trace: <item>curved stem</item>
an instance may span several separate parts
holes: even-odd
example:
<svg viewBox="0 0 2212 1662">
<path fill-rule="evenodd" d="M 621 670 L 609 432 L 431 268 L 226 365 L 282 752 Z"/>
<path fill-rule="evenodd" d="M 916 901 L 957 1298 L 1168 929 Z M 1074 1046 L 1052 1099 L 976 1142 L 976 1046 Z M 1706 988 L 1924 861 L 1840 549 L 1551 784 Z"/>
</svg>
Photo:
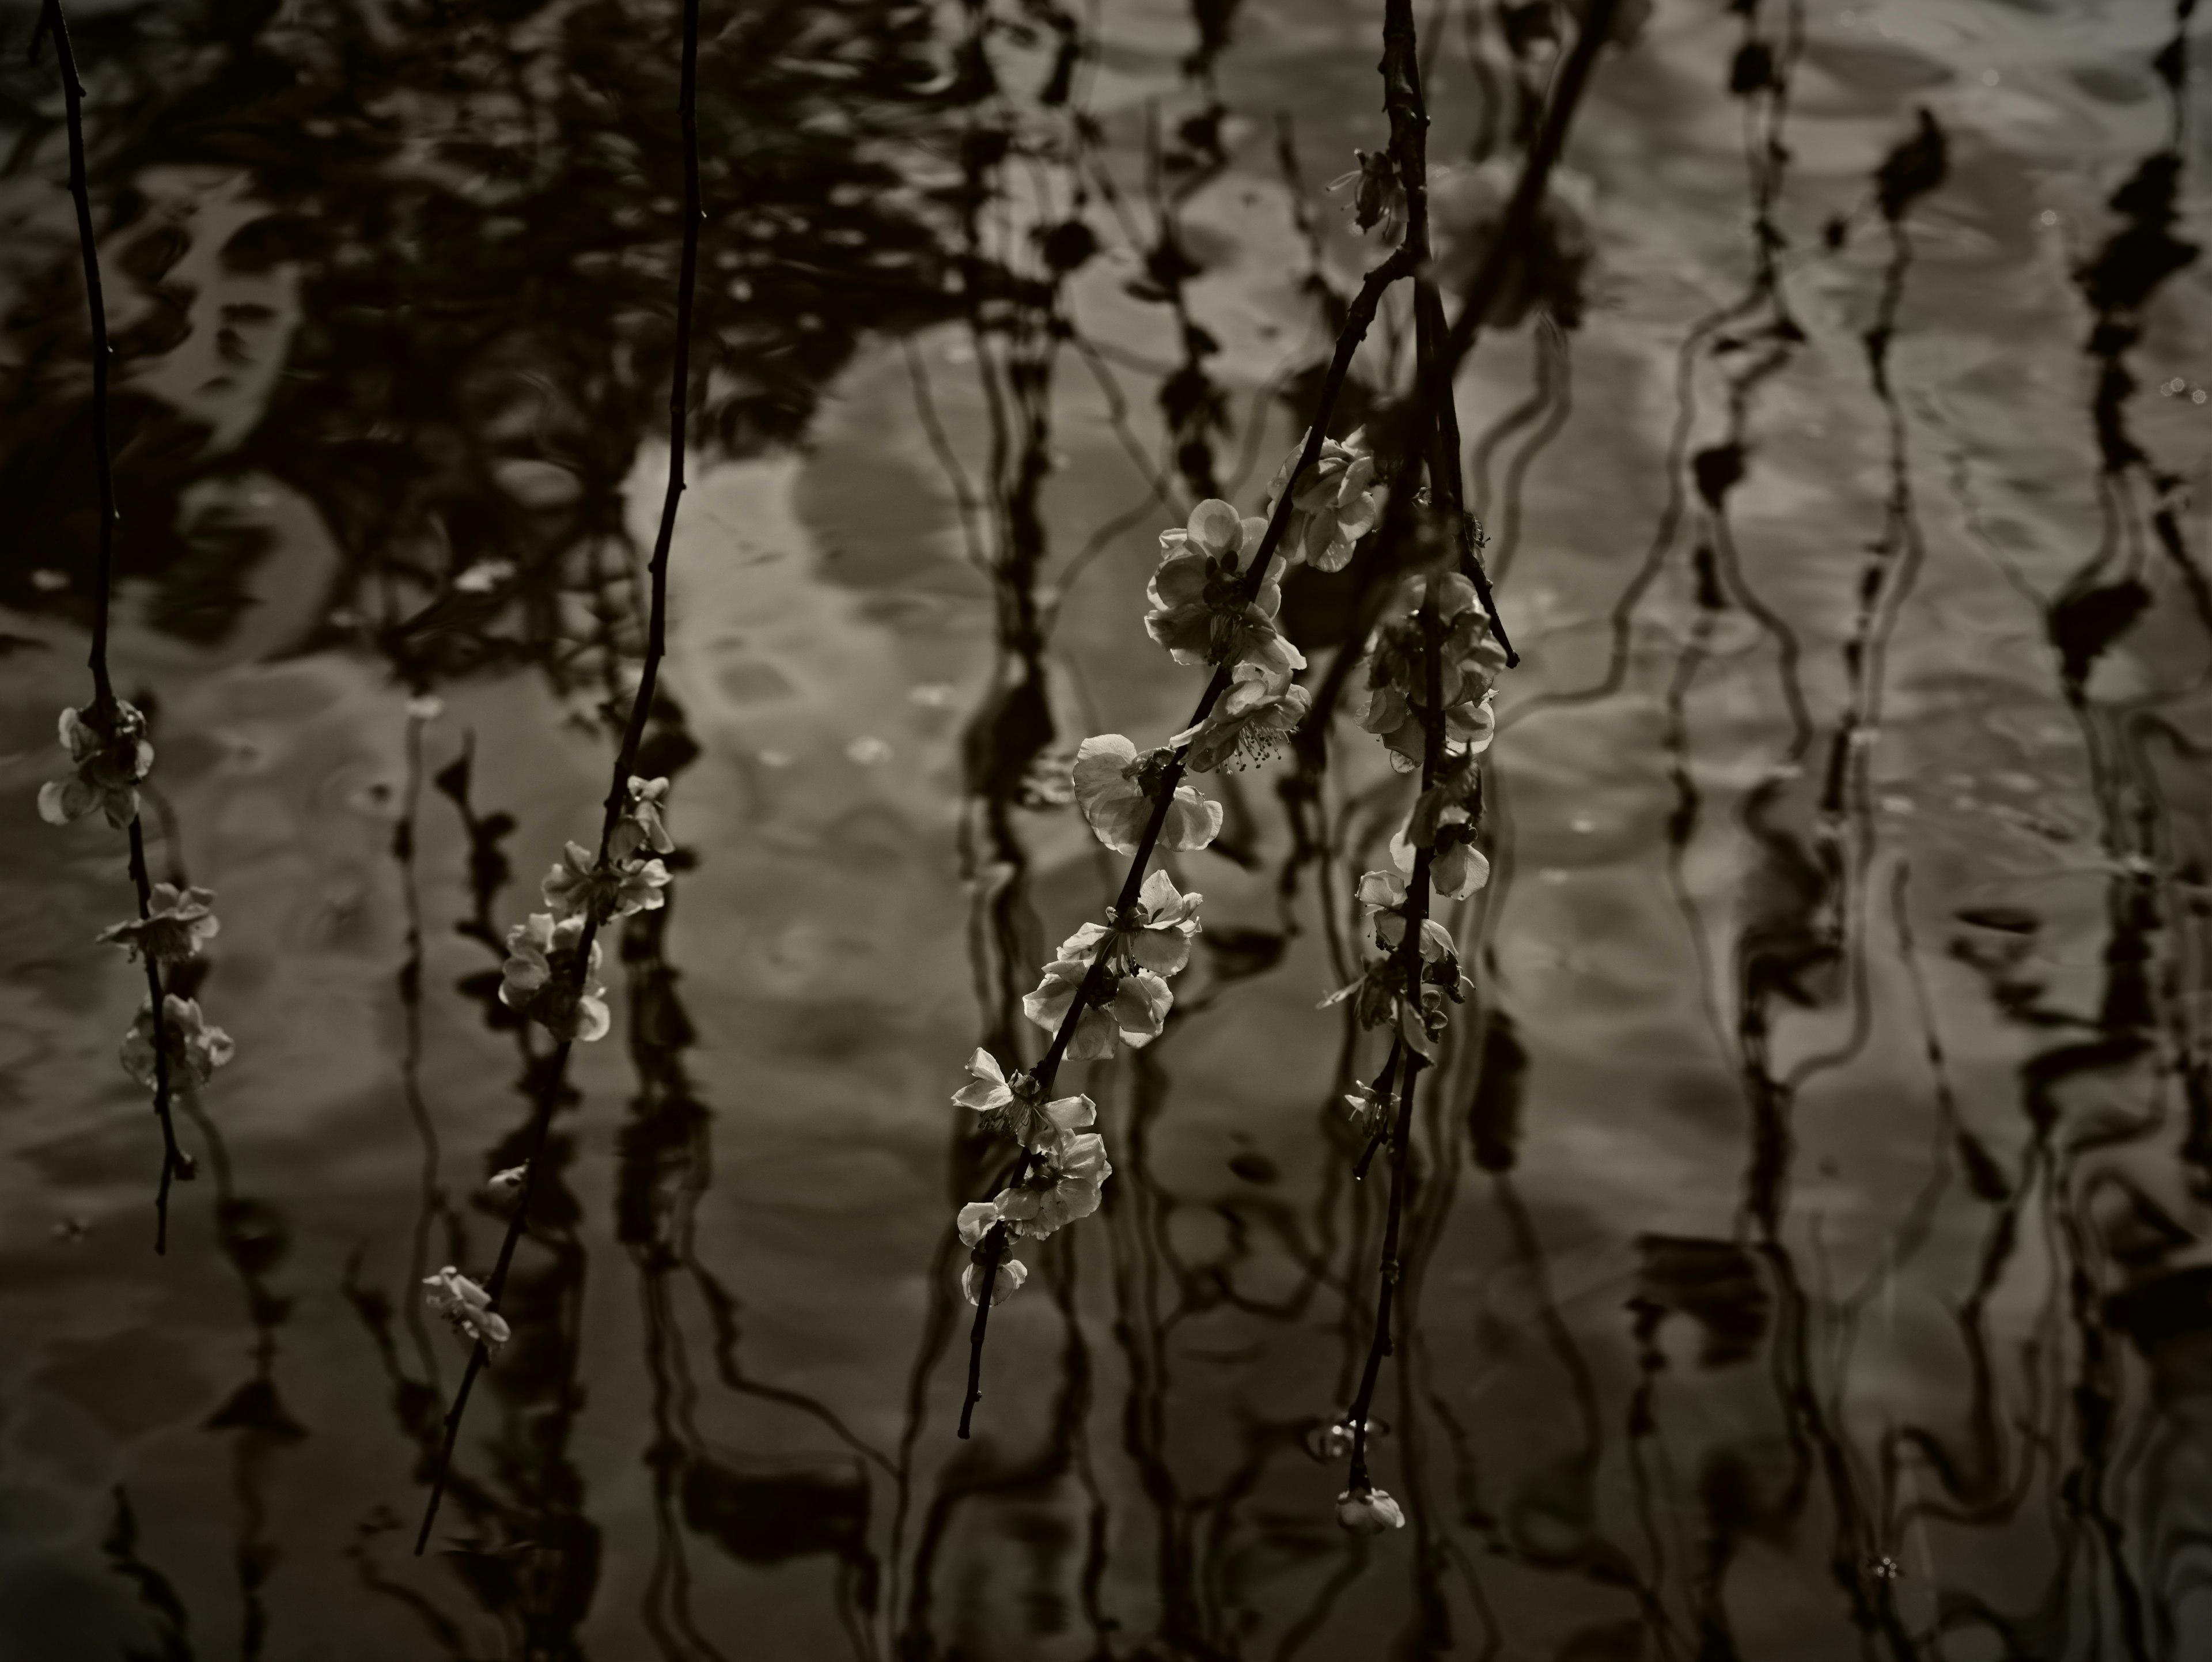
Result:
<svg viewBox="0 0 2212 1662">
<path fill-rule="evenodd" d="M 669 411 L 671 455 L 662 508 L 649 568 L 650 606 L 646 653 L 605 803 L 596 864 L 603 866 L 628 797 L 628 784 L 650 715 L 665 643 L 666 577 L 673 528 L 683 490 L 689 405 L 689 361 L 702 210 L 696 109 L 699 22 L 698 0 L 684 0 L 679 107 L 684 172 L 684 216 Z M 492 1274 L 484 1285 L 490 1309 L 496 1312 L 527 1218 L 552 1120 L 564 1091 L 574 1039 L 562 1038 L 545 1067 L 522 1182 Z M 446 1419 L 446 1434 L 415 1549 L 417 1556 L 424 1551 L 447 1480 L 461 1423 L 475 1382 L 489 1361 L 489 1348 L 480 1339 L 472 1348 L 469 1362 Z M 587 983 L 600 920 L 596 906 L 587 911 L 573 962 L 574 993 L 580 996 Z"/>
</svg>

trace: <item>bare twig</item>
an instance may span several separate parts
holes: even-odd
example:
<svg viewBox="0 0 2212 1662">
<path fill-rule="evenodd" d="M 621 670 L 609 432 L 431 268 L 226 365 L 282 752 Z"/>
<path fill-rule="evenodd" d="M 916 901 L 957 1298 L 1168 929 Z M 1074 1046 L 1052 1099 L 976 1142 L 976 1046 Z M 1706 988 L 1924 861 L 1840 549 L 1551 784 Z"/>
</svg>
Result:
<svg viewBox="0 0 2212 1662">
<path fill-rule="evenodd" d="M 596 864 L 605 866 L 611 840 L 628 799 L 627 787 L 650 715 L 665 643 L 666 576 L 674 524 L 684 484 L 684 461 L 689 403 L 689 359 L 702 208 L 697 149 L 696 94 L 699 27 L 698 0 L 684 0 L 679 108 L 684 185 L 683 230 L 669 411 L 671 456 L 662 510 L 649 567 L 650 610 L 646 653 L 605 801 Z M 528 1215 L 551 1121 L 562 1094 L 574 1039 L 562 1038 L 546 1065 L 521 1185 L 493 1272 L 484 1285 L 491 1309 L 496 1311 Z M 478 1339 L 447 1417 L 444 1442 L 414 1553 L 423 1553 L 447 1481 L 461 1422 L 475 1381 L 489 1360 L 489 1348 Z M 579 995 L 586 983 L 599 920 L 597 906 L 587 910 L 573 967 Z"/>
</svg>

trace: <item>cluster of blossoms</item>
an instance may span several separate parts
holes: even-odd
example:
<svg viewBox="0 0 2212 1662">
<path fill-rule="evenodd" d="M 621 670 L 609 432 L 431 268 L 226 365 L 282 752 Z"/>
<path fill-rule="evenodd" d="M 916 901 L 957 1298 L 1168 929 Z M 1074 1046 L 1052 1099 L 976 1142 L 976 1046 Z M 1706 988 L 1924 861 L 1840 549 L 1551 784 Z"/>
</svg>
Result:
<svg viewBox="0 0 2212 1662">
<path fill-rule="evenodd" d="M 1023 1000 L 1025 1016 L 1048 1032 L 1057 1033 L 1096 959 L 1105 959 L 1066 1052 L 1073 1060 L 1111 1057 L 1119 1041 L 1139 1049 L 1159 1035 L 1174 998 L 1167 982 L 1189 962 L 1192 938 L 1200 931 L 1198 912 L 1202 898 L 1198 892 L 1182 893 L 1166 871 L 1154 871 L 1144 880 L 1137 904 L 1120 916 L 1109 908 L 1107 923 L 1087 923 L 1061 943 L 1039 987 Z"/>
<path fill-rule="evenodd" d="M 138 817 L 138 786 L 149 774 L 155 758 L 143 714 L 125 700 L 114 699 L 82 709 L 64 709 L 58 721 L 59 741 L 70 755 L 70 776 L 43 785 L 37 801 L 41 817 L 52 825 L 66 825 L 99 812 L 116 829 L 128 829 Z M 119 1062 L 128 1075 L 146 1089 L 158 1089 L 164 1075 L 171 1087 L 200 1087 L 232 1058 L 235 1047 L 228 1032 L 208 1023 L 197 1001 L 165 993 L 158 1021 L 150 989 L 120 1045 Z M 159 971 L 197 958 L 220 928 L 210 890 L 160 883 L 144 893 L 143 914 L 101 930 L 99 941 L 124 947 L 129 958 Z M 179 1175 L 191 1175 L 188 1161 Z"/>
<path fill-rule="evenodd" d="M 1009 1240 L 1040 1239 L 1097 1209 L 1103 1184 L 1111 1173 L 1101 1135 L 1084 1129 L 1096 1121 L 1093 1101 L 1082 1093 L 1045 1102 L 1038 1081 L 1024 1071 L 1007 1076 L 994 1056 L 979 1047 L 968 1063 L 972 1081 L 953 1094 L 952 1101 L 979 1114 L 991 1129 L 1013 1139 L 1027 1154 L 1017 1180 L 988 1201 L 974 1202 L 962 1208 L 956 1221 L 962 1241 L 971 1249 L 971 1261 L 963 1272 L 962 1287 L 969 1303 L 977 1304 L 988 1251 L 985 1237 L 1002 1225 Z M 994 1306 L 1018 1289 L 1027 1279 L 1027 1266 L 1009 1257 L 1000 1263 L 991 1296 Z"/>
<path fill-rule="evenodd" d="M 1487 884 L 1490 863 L 1476 844 L 1481 807 L 1477 759 L 1489 748 L 1495 734 L 1492 683 L 1502 661 L 1470 581 L 1456 573 L 1411 582 L 1395 618 L 1380 628 L 1367 664 L 1368 706 L 1361 725 L 1383 740 L 1394 766 L 1405 772 L 1420 768 L 1431 730 L 1441 728 L 1438 770 L 1391 843 L 1392 869 L 1367 871 L 1358 886 L 1368 940 L 1377 953 L 1356 981 L 1328 996 L 1323 1006 L 1351 999 L 1364 1026 L 1390 1026 L 1420 1055 L 1430 1056 L 1449 1020 L 1449 1005 L 1462 1001 L 1469 987 L 1451 931 L 1432 916 L 1422 920 L 1415 984 L 1409 985 L 1403 951 L 1408 892 L 1419 849 L 1428 849 L 1431 892 L 1438 900 L 1462 900 Z M 1431 583 L 1439 646 L 1436 701 L 1431 702 L 1421 626 L 1407 613 L 1418 609 L 1424 587 Z M 1352 1118 L 1364 1130 L 1379 1127 L 1387 1106 L 1364 1087 L 1347 1099 Z"/>
<path fill-rule="evenodd" d="M 234 1043 L 224 1030 L 207 1023 L 197 1001 L 165 994 L 161 1031 L 166 1042 L 167 1075 L 173 1087 L 181 1080 L 195 1089 L 208 1083 L 217 1068 L 228 1063 L 234 1053 Z M 150 996 L 143 1004 L 120 1049 L 120 1061 L 126 1073 L 144 1088 L 154 1089 L 157 1083 L 155 1028 Z"/>
<path fill-rule="evenodd" d="M 425 1303 L 432 1312 L 447 1322 L 461 1336 L 495 1350 L 512 1336 L 508 1324 L 491 1306 L 490 1296 L 483 1288 L 448 1264 L 426 1281 Z"/>
<path fill-rule="evenodd" d="M 1147 588 L 1146 631 L 1177 663 L 1226 671 L 1226 685 L 1193 726 L 1148 752 L 1118 733 L 1085 739 L 1072 766 L 1072 794 L 1093 832 L 1105 847 L 1125 855 L 1203 850 L 1220 832 L 1224 808 L 1176 776 L 1267 760 L 1310 710 L 1310 695 L 1292 679 L 1306 660 L 1274 624 L 1283 599 L 1278 574 L 1256 566 L 1273 514 L 1284 513 L 1283 561 L 1336 571 L 1378 519 L 1374 460 L 1361 433 L 1323 443 L 1315 467 L 1296 473 L 1305 438 L 1275 475 L 1267 516 L 1245 516 L 1218 498 L 1199 502 L 1184 525 L 1161 533 L 1162 557 Z M 1169 981 L 1188 964 L 1201 900 L 1162 869 L 1145 875 L 1133 904 L 1084 925 L 1061 943 L 1023 1007 L 1028 1020 L 1065 1042 L 1048 1061 L 1103 1059 L 1158 1038 L 1174 1001 Z M 994 1057 L 979 1049 L 969 1063 L 972 1081 L 953 1097 L 1022 1148 L 1014 1180 L 995 1197 L 962 1208 L 957 1227 L 973 1255 L 962 1282 L 970 1303 L 980 1302 L 986 1267 L 999 1262 L 990 1302 L 1000 1302 L 1027 1280 L 1026 1266 L 1002 1257 L 1005 1242 L 1042 1238 L 1096 1209 L 1109 1169 L 1091 1100 L 1081 1094 L 1045 1101 L 1045 1087 L 1026 1072 L 1007 1076 Z M 1145 832 L 1158 813 L 1160 830 L 1149 847 Z"/>
<path fill-rule="evenodd" d="M 1439 638 L 1439 692 L 1446 770 L 1467 770 L 1471 758 L 1487 749 L 1494 735 L 1493 683 L 1504 661 L 1470 581 L 1455 572 L 1435 579 Z M 1409 581 L 1395 619 L 1381 627 L 1367 664 L 1368 705 L 1361 718 L 1362 728 L 1382 740 L 1400 772 L 1418 772 L 1422 764 L 1426 734 L 1440 717 L 1431 707 L 1425 681 L 1424 642 L 1419 626 L 1410 615 L 1418 609 L 1425 578 Z"/>
<path fill-rule="evenodd" d="M 611 1020 L 599 977 L 602 947 L 594 937 L 586 962 L 580 962 L 586 935 L 608 922 L 663 906 L 670 874 L 660 857 L 674 849 L 662 816 L 669 781 L 632 776 L 627 782 L 628 802 L 608 839 L 603 861 L 572 841 L 543 880 L 541 892 L 548 910 L 509 929 L 500 994 L 502 1003 L 547 1027 L 557 1039 L 596 1041 L 610 1030 Z"/>
<path fill-rule="evenodd" d="M 1195 506 L 1186 526 L 1161 533 L 1164 557 L 1148 587 L 1147 633 L 1180 664 L 1230 667 L 1230 685 L 1200 721 L 1169 741 L 1173 747 L 1189 746 L 1185 766 L 1194 773 L 1267 760 L 1309 711 L 1311 697 L 1291 679 L 1306 661 L 1273 624 L 1282 600 L 1279 582 L 1269 573 L 1249 600 L 1249 567 L 1264 538 L 1267 521 L 1259 516 L 1241 518 L 1226 502 L 1209 498 Z"/>
</svg>

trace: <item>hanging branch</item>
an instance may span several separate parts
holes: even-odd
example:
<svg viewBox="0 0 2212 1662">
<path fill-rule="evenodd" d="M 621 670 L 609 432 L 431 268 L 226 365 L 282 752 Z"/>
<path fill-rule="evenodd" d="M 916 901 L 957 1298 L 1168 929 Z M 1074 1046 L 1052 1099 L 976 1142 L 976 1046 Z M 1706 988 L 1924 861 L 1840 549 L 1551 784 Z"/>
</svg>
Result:
<svg viewBox="0 0 2212 1662">
<path fill-rule="evenodd" d="M 42 817 L 62 824 L 98 809 L 129 833 L 129 871 L 136 892 L 138 930 L 118 925 L 104 936 L 126 945 L 143 960 L 150 1030 L 150 1077 L 164 1149 L 155 1202 L 157 1255 L 166 1255 L 170 1190 L 173 1180 L 191 1180 L 197 1168 L 177 1142 L 172 1109 L 172 1021 L 160 966 L 177 945 L 174 937 L 157 939 L 156 900 L 147 863 L 136 787 L 150 768 L 153 758 L 142 714 L 116 697 L 107 661 L 116 508 L 107 424 L 111 350 L 87 176 L 82 118 L 83 90 L 59 0 L 43 0 L 27 55 L 35 63 L 41 41 L 51 33 L 64 103 L 70 180 L 85 284 L 92 349 L 92 429 L 97 503 L 95 595 L 88 662 L 95 695 L 87 711 L 64 710 L 60 730 L 78 770 L 76 779 L 47 786 L 40 796 Z M 212 1067 L 228 1058 L 228 1037 L 199 1026 L 197 1005 L 182 1000 L 191 1012 L 186 1031 L 178 1035 Z M 185 955 L 214 926 L 202 906 L 205 929 L 185 928 Z M 126 1068 L 133 1055 L 132 1039 L 125 1039 Z M 177 904 L 164 904 L 164 914 L 177 911 Z"/>
<path fill-rule="evenodd" d="M 1352 1440 L 1347 1488 L 1339 1500 L 1339 1521 L 1363 1532 L 1403 1525 L 1398 1504 L 1373 1484 L 1367 1463 L 1369 1423 L 1382 1361 L 1395 1352 L 1392 1330 L 1401 1268 L 1399 1255 L 1417 1080 L 1431 1060 L 1413 1035 L 1441 1036 L 1444 1001 L 1462 999 L 1466 986 L 1449 934 L 1428 921 L 1438 859 L 1454 861 L 1444 893 L 1464 893 L 1484 880 L 1487 866 L 1471 848 L 1482 812 L 1476 758 L 1492 731 L 1486 709 L 1463 718 L 1465 752 L 1448 757 L 1451 728 L 1444 685 L 1449 579 L 1432 570 L 1425 581 L 1418 614 L 1419 704 L 1399 685 L 1400 665 L 1373 683 L 1419 712 L 1420 797 L 1404 836 L 1412 855 L 1401 892 L 1387 873 L 1370 874 L 1361 886 L 1381 946 L 1385 916 L 1403 931 L 1395 947 L 1395 985 L 1364 976 L 1362 1016 L 1391 1020 L 1397 1031 L 1390 1062 L 1401 1060 L 1395 1113 L 1376 1095 L 1393 1082 L 1389 1064 L 1376 1084 L 1352 1099 L 1356 1111 L 1382 1120 L 1361 1167 L 1387 1135 L 1391 1178 L 1370 1348 L 1346 1421 Z M 1609 37 L 1616 0 L 1594 0 L 1508 208 L 1455 326 L 1447 332 L 1441 299 L 1429 271 L 1425 111 L 1411 0 L 1387 0 L 1382 63 L 1393 167 L 1405 198 L 1407 245 L 1417 256 L 1415 321 L 1419 410 L 1432 504 L 1450 519 L 1459 572 L 1480 603 L 1506 668 L 1517 664 L 1479 556 L 1480 533 L 1466 510 L 1453 374 L 1531 234 L 1547 183 L 1599 46 Z M 1487 686 L 1454 630 L 1453 700 L 1462 708 L 1471 685 Z M 1401 756 L 1406 755 L 1402 725 L 1384 735 Z M 1443 990 L 1431 1020 L 1430 987 Z M 1394 514 L 1385 539 L 1408 521 Z"/>
<path fill-rule="evenodd" d="M 1415 270 L 1415 256 L 1403 244 L 1366 276 L 1346 314 L 1304 446 L 1286 479 L 1243 581 L 1243 595 L 1247 604 L 1258 596 L 1293 515 L 1297 484 L 1316 466 L 1322 454 L 1327 425 L 1360 344 L 1388 288 Z M 969 1437 L 973 1412 L 981 1396 L 981 1364 L 991 1307 L 1010 1238 L 1004 1221 L 994 1224 L 978 1244 L 981 1274 L 970 1336 L 970 1356 L 958 1436 Z M 1186 769 L 1192 743 L 1177 746 L 1152 792 L 1152 806 L 1110 916 L 1125 918 L 1137 904 L 1151 862 Z M 1057 1074 L 1084 1015 L 1100 993 L 1110 953 L 1102 951 L 1092 958 L 1042 1060 L 1031 1073 L 1039 1099 L 1048 1099 Z M 1188 724 L 1193 729 L 1203 724 L 1231 684 L 1233 665 L 1218 665 Z M 1006 1187 L 1018 1189 L 1035 1163 L 1035 1153 L 1024 1146 Z"/>
<path fill-rule="evenodd" d="M 673 528 L 684 483 L 690 354 L 702 205 L 697 149 L 696 95 L 699 23 L 698 0 L 684 0 L 679 108 L 684 167 L 684 216 L 669 411 L 671 454 L 665 496 L 648 570 L 650 612 L 645 658 L 614 765 L 594 862 L 578 876 L 586 881 L 616 873 L 623 856 L 616 843 L 618 827 L 635 824 L 640 800 L 656 830 L 659 821 L 650 790 L 641 799 L 632 773 L 650 715 L 665 643 L 666 576 Z M 444 1440 L 415 1549 L 416 1556 L 423 1553 L 449 1476 L 460 1426 L 475 1382 L 507 1330 L 496 1311 L 527 1218 L 551 1121 L 563 1093 L 568 1062 L 575 1040 L 573 1015 L 545 1068 L 526 1164 L 520 1169 L 513 1208 L 493 1272 L 481 1288 L 447 1275 L 444 1297 L 433 1296 L 474 1338 L 468 1364 L 446 1419 Z M 585 909 L 575 943 L 553 954 L 565 983 L 559 984 L 555 1001 L 571 1013 L 587 1001 L 598 932 L 606 908 L 595 898 Z"/>
<path fill-rule="evenodd" d="M 1437 362 L 1437 338 L 1431 320 L 1442 316 L 1429 266 L 1425 143 L 1427 119 L 1422 106 L 1418 52 L 1411 0 L 1387 0 L 1381 68 L 1391 131 L 1390 150 L 1407 202 L 1407 245 L 1417 260 L 1415 312 L 1419 414 L 1432 498 L 1455 521 L 1462 560 L 1510 665 L 1515 661 L 1481 568 L 1462 502 L 1456 418 L 1448 370 Z M 1358 1390 L 1346 1417 L 1352 1437 L 1347 1488 L 1339 1508 L 1393 1506 L 1386 1494 L 1376 1502 L 1366 1459 L 1369 1422 L 1382 1360 L 1393 1351 L 1391 1335 L 1407 1163 L 1417 1082 L 1429 1059 L 1406 1038 L 1402 1016 L 1383 1078 L 1400 1062 L 1395 1122 L 1389 1125 L 1389 1188 L 1372 1336 Z M 1433 576 L 1425 585 L 1418 620 L 1425 709 L 1419 776 L 1424 798 L 1435 786 L 1443 759 L 1444 735 L 1438 594 Z M 1397 953 L 1399 981 L 1419 1020 L 1434 838 L 1416 834 Z"/>
</svg>

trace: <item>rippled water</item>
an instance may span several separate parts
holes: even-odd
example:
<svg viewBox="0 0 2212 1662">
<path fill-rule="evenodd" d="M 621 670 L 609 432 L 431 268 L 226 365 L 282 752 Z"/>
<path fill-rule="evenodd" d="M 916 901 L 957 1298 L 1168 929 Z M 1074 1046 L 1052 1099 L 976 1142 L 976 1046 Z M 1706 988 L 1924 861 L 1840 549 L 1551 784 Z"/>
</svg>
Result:
<svg viewBox="0 0 2212 1662">
<path fill-rule="evenodd" d="M 116 673 L 155 713 L 157 866 L 216 889 L 222 932 L 197 989 L 238 1060 L 192 1105 L 201 1178 L 150 1252 L 158 1142 L 112 1050 L 138 996 L 131 970 L 93 936 L 125 913 L 120 839 L 96 821 L 56 831 L 31 812 L 57 710 L 79 701 L 91 584 L 88 374 L 51 58 L 24 67 L 30 12 L 0 13 L 0 1656 L 2188 1658 L 2212 1653 L 2212 587 L 2203 565 L 2209 441 L 2189 5 L 1660 0 L 1632 46 L 1609 52 L 1557 180 L 1541 251 L 1459 387 L 1471 478 L 1524 663 L 1507 678 L 1490 781 L 1496 878 L 1458 929 L 1480 944 L 1479 992 L 1425 1099 L 1409 1217 L 1407 1341 L 1384 1373 L 1376 1470 L 1410 1526 L 1383 1539 L 1337 1530 L 1341 1461 L 1315 1457 L 1351 1395 L 1371 1318 L 1380 1184 L 1355 1185 L 1346 1032 L 1315 999 L 1341 977 L 1347 880 L 1377 859 L 1407 791 L 1340 722 L 1317 818 L 1283 770 L 1227 776 L 1228 829 L 1181 862 L 1208 905 L 1200 958 L 1167 1036 L 1139 1056 L 1086 1066 L 1116 1171 L 1097 1218 L 1036 1251 L 1031 1286 L 994 1320 L 977 1435 L 954 1437 L 966 1348 L 950 1215 L 990 1176 L 947 1098 L 978 1039 L 1035 1056 L 1018 997 L 1119 875 L 1054 792 L 1085 734 L 1158 742 L 1199 691 L 1143 639 L 1153 533 L 1216 491 L 1255 502 L 1293 438 L 1365 251 L 1323 185 L 1385 136 L 1374 71 L 1380 3 L 1342 0 L 866 1 L 707 7 L 704 441 L 676 531 L 668 695 L 647 740 L 685 858 L 666 910 L 611 943 L 616 1035 L 580 1050 L 507 1308 L 519 1331 L 476 1397 L 432 1553 L 409 1555 L 441 1416 L 465 1359 L 413 1295 L 426 1270 L 496 1251 L 484 1177 L 513 1163 L 531 1117 L 530 1041 L 496 1002 L 501 935 L 562 839 L 589 833 L 637 642 L 635 572 L 658 502 L 673 290 L 675 16 L 615 2 L 125 6 L 87 14 L 92 185 L 109 275 L 122 519 Z M 1546 7 L 1447 1 L 1422 11 L 1447 278 L 1464 280 L 1553 59 Z M 1348 594 L 1293 586 L 1291 632 L 1326 676 Z M 1385 401 L 1412 345 L 1401 311 L 1363 353 L 1354 402 Z"/>
</svg>

